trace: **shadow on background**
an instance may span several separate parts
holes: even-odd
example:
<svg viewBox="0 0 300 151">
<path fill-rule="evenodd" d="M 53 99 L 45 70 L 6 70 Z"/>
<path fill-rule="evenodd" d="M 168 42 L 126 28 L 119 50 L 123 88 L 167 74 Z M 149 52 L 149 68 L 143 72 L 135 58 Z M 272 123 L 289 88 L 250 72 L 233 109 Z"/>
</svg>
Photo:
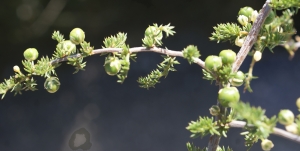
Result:
<svg viewBox="0 0 300 151">
<path fill-rule="evenodd" d="M 0 103 L 0 151 L 30 151 L 35 150 L 54 151 L 69 151 L 68 142 L 73 132 L 82 127 L 86 128 L 90 133 L 92 146 L 90 151 L 184 151 L 186 142 L 193 141 L 197 146 L 205 147 L 208 142 L 208 137 L 201 139 L 189 139 L 190 134 L 185 128 L 190 120 L 195 120 L 201 115 L 209 115 L 209 107 L 216 103 L 218 89 L 208 81 L 203 80 L 201 68 L 195 64 L 189 65 L 185 59 L 177 58 L 182 63 L 174 67 L 179 71 L 170 74 L 157 85 L 155 89 L 148 90 L 139 88 L 136 81 L 139 76 L 146 76 L 162 59 L 159 54 L 147 53 L 139 53 L 137 63 L 132 63 L 128 79 L 121 85 L 116 83 L 117 78 L 106 75 L 103 67 L 104 57 L 94 56 L 87 58 L 87 65 L 86 70 L 73 75 L 74 68 L 64 64 L 56 70 L 62 84 L 60 90 L 54 94 L 50 94 L 43 90 L 44 79 L 37 77 L 39 90 L 35 92 L 26 92 L 15 97 L 10 92 Z M 213 31 L 213 27 L 219 23 L 230 22 L 235 22 L 239 8 L 248 5 L 258 10 L 262 7 L 263 1 L 255 0 L 213 0 L 209 1 L 193 0 L 100 0 L 96 1 L 86 0 L 17 0 L 17 1 L 0 1 L 1 35 L 0 76 L 2 80 L 13 74 L 12 66 L 17 65 L 21 66 L 21 60 L 25 49 L 31 47 L 38 48 L 40 56 L 51 55 L 55 49 L 56 42 L 50 38 L 53 30 L 60 30 L 67 38 L 73 27 L 80 27 L 85 31 L 87 40 L 96 48 L 101 48 L 104 38 L 120 31 L 128 33 L 128 44 L 132 47 L 141 46 L 145 29 L 153 23 L 174 25 L 177 33 L 163 42 L 169 49 L 180 50 L 190 44 L 197 45 L 201 53 L 201 60 L 212 54 L 217 55 L 221 49 L 232 49 L 238 52 L 238 47 L 225 43 L 210 42 L 208 38 Z M 274 55 L 268 51 L 264 52 L 263 58 L 255 67 L 254 74 L 260 78 L 252 82 L 254 93 L 245 93 L 241 95 L 241 99 L 266 109 L 269 117 L 278 113 L 281 108 L 288 108 L 297 113 L 295 102 L 299 95 L 300 85 L 300 56 L 298 52 L 293 60 L 288 60 L 288 53 L 281 48 L 276 48 Z M 227 139 L 223 137 L 220 144 L 231 147 L 235 150 L 245 150 L 243 137 L 239 135 L 241 129 L 231 129 Z M 270 136 L 275 145 L 273 151 L 280 151 L 284 150 L 293 151 L 299 150 L 299 144 L 274 136 Z M 240 69 L 246 72 L 250 62 L 249 57 Z M 299 29 L 299 14 L 295 19 L 296 28 Z M 254 146 L 252 150 L 261 150 L 259 143 Z"/>
</svg>

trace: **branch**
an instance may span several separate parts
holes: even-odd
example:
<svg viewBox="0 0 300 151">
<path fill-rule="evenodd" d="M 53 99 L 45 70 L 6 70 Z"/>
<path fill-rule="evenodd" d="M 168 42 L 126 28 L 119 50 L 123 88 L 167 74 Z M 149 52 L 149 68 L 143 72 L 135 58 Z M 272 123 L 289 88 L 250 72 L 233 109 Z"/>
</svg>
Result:
<svg viewBox="0 0 300 151">
<path fill-rule="evenodd" d="M 175 57 L 183 57 L 183 55 L 182 51 L 177 51 L 160 48 L 154 47 L 155 48 L 139 47 L 134 47 L 129 49 L 130 53 L 147 52 L 153 52 L 167 55 Z M 101 49 L 96 49 L 92 51 L 92 55 L 104 53 L 121 52 L 122 50 L 122 48 L 105 48 Z M 67 57 L 56 59 L 51 61 L 51 64 L 55 64 L 60 62 L 67 61 L 67 58 L 72 58 L 77 57 L 75 58 L 81 57 L 81 54 L 75 54 Z M 205 64 L 201 59 L 197 58 L 195 58 L 195 63 L 199 65 L 200 66 L 205 69 Z"/>
<path fill-rule="evenodd" d="M 248 54 L 250 50 L 256 41 L 260 30 L 264 22 L 271 10 L 271 7 L 269 6 L 270 0 L 266 0 L 266 1 L 258 15 L 258 16 L 251 29 L 242 46 L 237 55 L 237 58 L 232 67 L 232 71 L 235 72 L 238 70 Z M 209 140 L 208 146 L 208 150 L 206 151 L 216 151 L 217 147 L 218 147 L 219 143 L 221 137 L 217 135 L 212 135 Z M 221 110 L 222 108 L 222 106 L 218 104 Z M 224 114 L 224 112 L 221 112 L 221 114 Z"/>
<path fill-rule="evenodd" d="M 282 129 L 278 128 L 274 128 L 273 131 L 273 133 L 272 134 L 288 139 L 298 143 L 300 143 L 300 136 L 293 134 Z M 247 122 L 241 121 L 233 121 L 230 123 L 229 124 L 230 127 L 241 128 L 245 127 L 246 123 Z"/>
<path fill-rule="evenodd" d="M 271 7 L 269 6 L 270 0 L 267 0 L 260 12 L 250 31 L 244 42 L 237 55 L 237 58 L 232 67 L 233 71 L 237 71 L 238 70 L 248 54 L 250 50 L 256 41 L 260 30 L 264 22 L 271 10 Z"/>
</svg>

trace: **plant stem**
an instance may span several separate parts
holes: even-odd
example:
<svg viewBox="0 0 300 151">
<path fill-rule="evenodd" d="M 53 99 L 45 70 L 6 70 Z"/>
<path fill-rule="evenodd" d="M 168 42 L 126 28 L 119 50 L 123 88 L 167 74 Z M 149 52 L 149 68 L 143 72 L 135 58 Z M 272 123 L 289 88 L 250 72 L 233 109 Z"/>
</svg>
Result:
<svg viewBox="0 0 300 151">
<path fill-rule="evenodd" d="M 282 129 L 278 128 L 274 128 L 273 131 L 272 135 L 273 134 L 287 139 L 294 141 L 298 143 L 300 143 L 300 136 L 293 134 Z M 247 122 L 241 121 L 236 121 L 234 120 L 230 122 L 229 125 L 230 127 L 241 128 L 245 127 L 246 123 Z"/>
<path fill-rule="evenodd" d="M 154 52 L 171 56 L 176 57 L 183 57 L 183 55 L 182 51 L 178 51 L 165 49 L 156 47 L 151 48 L 143 47 L 134 47 L 129 49 L 130 53 L 147 52 Z M 102 49 L 96 49 L 92 51 L 91 55 L 99 54 L 104 53 L 121 52 L 122 50 L 122 48 L 104 48 Z M 67 58 L 77 58 L 83 56 L 80 54 L 75 54 L 67 57 L 56 59 L 51 61 L 51 64 L 54 64 L 65 61 L 68 61 Z M 198 58 L 194 58 L 195 63 L 202 67 L 204 70 L 205 68 L 205 62 Z"/>
<path fill-rule="evenodd" d="M 233 65 L 232 70 L 234 72 L 235 72 L 239 69 L 241 65 L 244 61 L 250 50 L 256 41 L 260 30 L 264 22 L 271 10 L 271 8 L 269 5 L 270 1 L 268 0 L 267 0 L 260 11 L 256 20 L 253 24 L 253 25 L 249 33 L 244 42 L 237 55 L 237 58 Z M 208 150 L 206 151 L 216 151 L 220 141 L 220 136 L 216 135 L 211 135 L 209 141 L 208 146 Z M 224 114 L 224 109 L 222 113 L 222 109 L 221 105 L 218 104 L 221 110 L 220 114 Z M 220 86 L 219 86 L 220 88 L 222 87 Z M 215 119 L 218 120 L 218 119 L 219 118 Z"/>
</svg>

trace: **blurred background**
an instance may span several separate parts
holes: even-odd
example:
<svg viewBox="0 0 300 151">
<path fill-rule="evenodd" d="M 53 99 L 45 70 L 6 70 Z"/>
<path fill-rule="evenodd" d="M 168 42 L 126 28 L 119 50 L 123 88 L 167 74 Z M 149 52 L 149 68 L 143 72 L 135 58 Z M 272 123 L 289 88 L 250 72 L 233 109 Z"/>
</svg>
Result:
<svg viewBox="0 0 300 151">
<path fill-rule="evenodd" d="M 139 88 L 137 81 L 138 77 L 147 75 L 150 71 L 156 68 L 156 64 L 163 60 L 159 54 L 149 53 L 138 53 L 137 63 L 132 62 L 131 69 L 129 75 L 124 84 L 118 84 L 115 77 L 108 76 L 103 69 L 104 58 L 97 55 L 86 58 L 87 66 L 85 70 L 73 75 L 75 69 L 71 66 L 64 64 L 56 70 L 61 82 L 61 88 L 57 93 L 51 94 L 43 89 L 44 78 L 38 78 L 38 92 L 25 92 L 14 97 L 12 93 L 8 93 L 4 99 L 0 101 L 0 151 L 7 151 L 71 151 L 68 142 L 73 132 L 83 127 L 90 131 L 92 147 L 89 151 L 185 151 L 187 141 L 192 142 L 202 148 L 207 146 L 208 136 L 201 139 L 191 139 L 186 127 L 190 121 L 197 120 L 199 116 L 209 115 L 209 108 L 216 103 L 218 88 L 208 81 L 202 79 L 203 75 L 200 67 L 194 64 L 190 65 L 182 58 L 177 59 L 182 63 L 174 67 L 179 71 L 170 73 L 166 79 L 161 79 L 161 83 L 149 90 Z M 228 43 L 218 43 L 209 41 L 214 26 L 219 23 L 236 22 L 237 13 L 241 7 L 250 6 L 257 10 L 261 9 L 264 1 L 260 0 L 175 0 L 28 0 L 0 1 L 0 42 L 1 46 L 0 61 L 0 82 L 14 74 L 12 67 L 16 65 L 22 66 L 23 53 L 25 49 L 33 47 L 38 49 L 40 56 L 50 56 L 55 49 L 56 41 L 51 39 L 51 35 L 54 30 L 58 30 L 68 38 L 69 32 L 77 26 L 85 30 L 86 38 L 95 48 L 101 48 L 105 37 L 121 32 L 129 33 L 127 43 L 132 47 L 141 46 L 145 29 L 154 23 L 163 24 L 171 23 L 175 27 L 176 35 L 163 40 L 164 45 L 173 50 L 181 50 L 189 44 L 197 45 L 203 60 L 209 55 L 217 55 L 221 49 L 232 49 L 237 52 L 239 48 Z M 268 117 L 276 115 L 280 109 L 287 108 L 298 114 L 295 102 L 300 95 L 300 52 L 297 52 L 293 60 L 288 59 L 289 55 L 286 50 L 279 47 L 272 53 L 268 50 L 264 53 L 261 61 L 256 64 L 253 75 L 260 77 L 252 82 L 253 93 L 246 92 L 241 94 L 241 100 L 266 109 Z M 221 145 L 230 146 L 236 151 L 245 150 L 243 137 L 239 135 L 242 129 L 231 129 L 227 138 L 221 138 Z M 299 150 L 300 145 L 274 135 L 269 138 L 275 143 L 274 151 L 294 151 Z M 240 69 L 247 73 L 250 62 L 248 57 Z M 300 14 L 294 17 L 296 29 L 300 29 Z M 261 150 L 259 141 L 252 149 L 256 151 Z"/>
</svg>

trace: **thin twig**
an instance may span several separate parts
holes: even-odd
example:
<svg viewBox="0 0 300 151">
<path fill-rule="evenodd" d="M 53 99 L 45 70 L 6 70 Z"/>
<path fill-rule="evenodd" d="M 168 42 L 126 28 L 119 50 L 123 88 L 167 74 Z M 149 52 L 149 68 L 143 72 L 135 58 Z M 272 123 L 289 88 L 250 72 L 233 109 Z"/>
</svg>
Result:
<svg viewBox="0 0 300 151">
<path fill-rule="evenodd" d="M 130 53 L 147 52 L 152 52 L 159 53 L 175 57 L 183 57 L 183 55 L 182 51 L 178 51 L 165 49 L 156 47 L 152 48 L 142 47 L 134 47 L 129 49 Z M 105 48 L 101 49 L 96 49 L 92 51 L 92 55 L 104 53 L 121 52 L 122 50 L 122 48 Z M 67 58 L 72 58 L 77 57 L 75 58 L 81 57 L 81 54 L 75 54 L 67 57 L 56 59 L 51 61 L 51 64 L 55 64 L 60 62 L 67 61 Z M 200 66 L 205 69 L 205 67 L 204 63 L 201 59 L 197 58 L 194 58 L 195 63 L 199 65 Z"/>
<path fill-rule="evenodd" d="M 232 67 L 232 71 L 234 72 L 238 70 L 248 54 L 250 50 L 256 41 L 260 30 L 264 22 L 271 10 L 271 7 L 269 6 L 270 0 L 267 0 L 263 6 L 257 17 L 256 21 L 254 22 L 252 27 L 242 46 L 237 55 L 237 58 Z M 208 150 L 206 151 L 216 151 L 216 150 L 219 145 L 220 140 L 220 136 L 216 135 L 211 135 L 209 141 L 208 146 Z M 221 109 L 222 106 L 218 104 Z"/>
<path fill-rule="evenodd" d="M 278 128 L 274 128 L 273 131 L 272 135 L 273 134 L 287 139 L 294 141 L 298 143 L 300 143 L 300 136 L 293 134 L 282 129 Z M 246 124 L 246 122 L 242 121 L 233 121 L 229 123 L 230 128 L 231 127 L 240 128 L 244 128 Z"/>
</svg>

